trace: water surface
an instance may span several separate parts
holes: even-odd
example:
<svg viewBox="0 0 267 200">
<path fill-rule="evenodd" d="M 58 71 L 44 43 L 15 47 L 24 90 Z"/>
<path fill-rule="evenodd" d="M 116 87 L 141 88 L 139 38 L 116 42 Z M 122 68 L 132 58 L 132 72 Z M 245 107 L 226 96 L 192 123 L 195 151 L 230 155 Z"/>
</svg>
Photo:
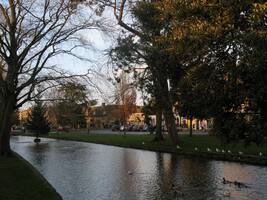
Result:
<svg viewBox="0 0 267 200">
<path fill-rule="evenodd" d="M 33 138 L 19 136 L 12 138 L 12 148 L 37 168 L 43 175 L 57 190 L 64 200 L 170 200 L 174 199 L 187 200 L 215 200 L 219 199 L 254 200 L 260 200 L 267 199 L 267 167 L 263 167 L 229 162 L 205 160 L 201 159 L 185 157 L 172 154 L 151 152 L 96 144 L 68 141 L 48 139 L 43 139 L 39 145 L 33 143 Z M 232 184 L 222 184 L 223 177 L 230 181 L 238 181 L 246 184 L 247 188 L 242 187 Z"/>
</svg>

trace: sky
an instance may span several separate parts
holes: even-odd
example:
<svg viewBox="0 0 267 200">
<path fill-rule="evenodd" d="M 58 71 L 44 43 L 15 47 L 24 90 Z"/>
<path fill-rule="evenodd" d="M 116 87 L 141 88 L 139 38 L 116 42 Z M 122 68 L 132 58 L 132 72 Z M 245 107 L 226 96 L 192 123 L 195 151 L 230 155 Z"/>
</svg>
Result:
<svg viewBox="0 0 267 200">
<path fill-rule="evenodd" d="M 81 60 L 73 57 L 69 55 L 63 55 L 61 54 L 49 60 L 49 65 L 55 65 L 60 68 L 73 74 L 85 74 L 89 70 L 93 72 L 90 77 L 92 85 L 88 84 L 89 94 L 89 99 L 97 99 L 99 106 L 103 103 L 109 104 L 114 103 L 114 95 L 115 87 L 109 80 L 114 78 L 111 68 L 115 66 L 108 65 L 108 60 L 107 51 L 116 43 L 116 38 L 120 32 L 121 28 L 117 24 L 112 9 L 107 8 L 101 17 L 105 20 L 106 26 L 109 31 L 104 32 L 100 30 L 88 30 L 80 32 L 80 37 L 88 41 L 90 41 L 91 47 L 90 49 L 81 49 L 83 48 L 76 49 L 74 53 L 88 60 Z M 142 104 L 141 97 L 140 93 L 137 92 L 138 97 L 137 104 L 140 105 Z M 72 47 L 72 43 L 68 43 L 63 45 L 63 48 L 68 48 L 68 49 Z M 24 108 L 30 106 L 30 104 L 25 104 Z"/>
<path fill-rule="evenodd" d="M 53 58 L 50 62 L 54 63 L 61 68 L 62 68 L 75 74 L 87 73 L 88 69 L 95 71 L 95 75 L 92 75 L 92 81 L 94 85 L 93 87 L 89 86 L 90 93 L 89 98 L 98 100 L 98 105 L 104 103 L 108 104 L 113 103 L 113 99 L 115 87 L 107 80 L 114 77 L 113 76 L 111 68 L 113 67 L 107 64 L 108 60 L 107 51 L 116 42 L 116 38 L 120 28 L 115 20 L 112 10 L 107 10 L 103 13 L 103 17 L 107 19 L 108 21 L 109 28 L 115 31 L 104 32 L 96 30 L 83 31 L 82 36 L 89 40 L 92 44 L 91 50 L 79 49 L 76 53 L 91 60 L 91 62 L 85 61 L 80 60 L 66 55 Z M 137 104 L 140 105 L 142 104 L 141 98 L 141 94 L 137 91 Z M 97 89 L 94 87 L 97 86 Z"/>
<path fill-rule="evenodd" d="M 90 76 L 93 85 L 88 85 L 88 89 L 91 91 L 89 97 L 93 99 L 99 99 L 100 105 L 104 101 L 104 97 L 112 95 L 111 88 L 112 84 L 107 81 L 108 77 L 112 75 L 107 64 L 108 59 L 104 52 L 112 45 L 112 40 L 108 41 L 106 37 L 101 32 L 97 31 L 91 31 L 87 33 L 90 40 L 93 44 L 92 50 L 87 50 L 79 49 L 77 53 L 75 52 L 78 55 L 86 58 L 91 61 L 85 61 L 75 58 L 71 56 L 65 55 L 58 57 L 53 58 L 50 62 L 55 63 L 57 66 L 74 74 L 86 74 L 89 70 L 93 72 Z M 96 90 L 95 87 L 96 86 L 101 90 Z"/>
<path fill-rule="evenodd" d="M 75 50 L 74 53 L 79 56 L 89 60 L 82 60 L 66 54 L 61 54 L 52 58 L 48 61 L 48 65 L 55 65 L 56 67 L 73 74 L 87 74 L 88 70 L 92 71 L 90 77 L 92 84 L 87 83 L 87 87 L 89 91 L 88 97 L 91 99 L 97 99 L 99 104 L 106 103 L 110 103 L 111 98 L 109 97 L 113 95 L 114 86 L 108 81 L 107 81 L 109 77 L 113 77 L 110 68 L 107 64 L 108 57 L 105 55 L 108 49 L 113 45 L 116 40 L 116 31 L 106 33 L 102 31 L 93 29 L 94 30 L 85 30 L 79 33 L 79 37 L 85 40 L 90 42 L 91 46 L 89 49 L 81 48 Z M 117 27 L 116 22 L 111 12 L 106 11 L 103 16 L 105 18 L 108 20 L 108 28 L 112 29 Z M 73 43 L 66 42 L 61 46 L 65 49 L 69 49 L 73 47 Z M 28 108 L 32 104 L 31 102 L 25 104 L 22 109 Z"/>
</svg>

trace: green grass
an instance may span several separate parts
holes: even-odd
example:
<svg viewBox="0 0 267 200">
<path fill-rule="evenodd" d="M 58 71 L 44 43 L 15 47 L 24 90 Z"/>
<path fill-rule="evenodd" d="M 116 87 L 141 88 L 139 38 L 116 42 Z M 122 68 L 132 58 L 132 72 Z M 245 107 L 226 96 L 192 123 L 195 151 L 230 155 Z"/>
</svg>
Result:
<svg viewBox="0 0 267 200">
<path fill-rule="evenodd" d="M 193 137 L 189 137 L 188 135 L 180 135 L 181 144 L 179 146 L 182 148 L 178 150 L 171 142 L 169 138 L 165 135 L 165 140 L 160 142 L 154 142 L 153 139 L 154 136 L 145 134 L 143 135 L 127 135 L 125 136 L 121 134 L 93 134 L 71 133 L 50 133 L 48 137 L 59 139 L 80 141 L 111 145 L 125 147 L 156 151 L 169 152 L 173 152 L 183 154 L 201 156 L 214 158 L 216 159 L 231 160 L 247 162 L 258 164 L 267 164 L 267 147 L 266 142 L 260 146 L 256 146 L 254 143 L 247 147 L 245 147 L 243 143 L 222 144 L 219 138 L 215 136 L 205 135 L 193 135 Z M 218 153 L 214 150 L 217 148 L 220 149 L 224 149 L 225 152 L 229 150 L 232 152 L 230 153 Z M 211 148 L 212 152 L 207 152 L 207 148 Z M 260 157 L 258 153 L 262 152 L 264 156 Z M 197 147 L 199 151 L 195 151 L 195 147 Z M 239 152 L 243 152 L 243 155 L 239 155 Z"/>
<path fill-rule="evenodd" d="M 154 136 L 145 134 L 143 135 L 126 135 L 126 136 L 118 134 L 92 134 L 70 133 L 50 133 L 48 137 L 67 140 L 74 140 L 79 141 L 96 143 L 127 147 L 134 147 L 138 148 L 147 149 L 155 148 L 160 150 L 164 149 L 172 151 L 177 149 L 171 142 L 170 140 L 166 135 L 164 141 L 158 142 L 153 141 Z M 267 148 L 266 143 L 257 147 L 254 143 L 247 147 L 246 148 L 242 142 L 236 143 L 226 144 L 222 144 L 219 138 L 215 136 L 205 135 L 197 135 L 190 137 L 187 135 L 180 135 L 181 144 L 179 145 L 183 151 L 190 152 L 195 152 L 195 146 L 200 151 L 206 152 L 208 148 L 212 149 L 214 153 L 216 148 L 220 149 L 229 150 L 233 153 L 238 153 L 240 151 L 248 155 L 258 155 L 260 151 L 265 155 L 267 155 Z"/>
<path fill-rule="evenodd" d="M 251 155 L 259 155 L 259 152 L 261 152 L 266 155 L 267 155 L 267 151 L 266 140 L 263 145 L 257 146 L 256 144 L 252 143 L 248 146 L 246 148 L 243 142 L 239 142 L 227 144 L 222 143 L 220 139 L 219 138 L 215 136 L 205 135 L 200 135 L 196 136 L 196 135 L 192 137 L 186 136 L 181 137 L 181 145 L 184 149 L 188 151 L 192 151 L 196 147 L 201 151 L 207 151 L 207 147 L 208 148 L 212 149 L 215 153 L 215 149 L 218 148 L 218 149 L 227 151 L 229 150 L 233 153 L 243 152 L 244 154 Z"/>
<path fill-rule="evenodd" d="M 35 171 L 33 169 L 27 162 L 15 156 L 8 158 L 4 157 L 0 157 L 0 199 L 3 200 L 60 200 L 61 198 L 51 186 Z"/>
</svg>

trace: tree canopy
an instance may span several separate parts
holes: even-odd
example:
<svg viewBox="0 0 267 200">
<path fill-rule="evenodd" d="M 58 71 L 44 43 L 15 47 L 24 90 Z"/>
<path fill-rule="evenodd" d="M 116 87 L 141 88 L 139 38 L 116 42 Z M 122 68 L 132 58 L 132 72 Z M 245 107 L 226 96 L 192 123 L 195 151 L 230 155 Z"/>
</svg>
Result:
<svg viewBox="0 0 267 200">
<path fill-rule="evenodd" d="M 53 92 L 56 93 L 54 97 L 52 97 L 56 99 L 52 101 L 49 107 L 49 111 L 48 113 L 50 117 L 54 121 L 54 125 L 68 126 L 72 128 L 76 128 L 85 127 L 86 125 L 85 118 L 86 108 L 87 110 L 90 102 L 88 96 L 88 91 L 85 85 L 75 82 L 67 82 L 61 86 L 57 88 L 57 90 Z"/>
<path fill-rule="evenodd" d="M 266 50 L 267 46 L 266 15 L 267 5 L 265 1 L 249 1 L 212 1 L 208 2 L 204 1 L 162 1 L 158 3 L 162 11 L 162 19 L 168 18 L 171 21 L 168 33 L 161 41 L 168 42 L 172 46 L 171 51 L 179 52 L 183 51 L 184 56 L 183 62 L 188 66 L 186 80 L 189 78 L 194 87 L 191 87 L 194 91 L 191 96 L 195 100 L 191 104 L 199 114 L 205 113 L 206 117 L 214 117 L 215 128 L 226 137 L 228 141 L 235 138 L 241 138 L 253 136 L 255 132 L 260 133 L 257 127 L 261 127 L 263 131 L 266 127 L 266 84 Z M 205 97 L 201 99 L 197 97 L 200 90 Z M 248 129 L 241 129 L 243 123 L 247 125 Z M 250 129 L 255 129 L 254 133 L 246 131 Z M 197 101 L 196 107 L 192 105 Z M 232 130 L 238 130 L 236 134 Z"/>
</svg>

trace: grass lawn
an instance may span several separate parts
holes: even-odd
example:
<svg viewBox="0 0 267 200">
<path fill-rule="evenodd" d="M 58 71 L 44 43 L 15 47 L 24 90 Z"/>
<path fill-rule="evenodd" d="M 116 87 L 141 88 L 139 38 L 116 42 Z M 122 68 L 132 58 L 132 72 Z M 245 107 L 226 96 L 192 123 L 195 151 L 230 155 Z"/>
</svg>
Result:
<svg viewBox="0 0 267 200">
<path fill-rule="evenodd" d="M 153 135 L 143 134 L 145 135 L 127 135 L 125 136 L 121 134 L 93 134 L 71 133 L 50 133 L 48 137 L 60 139 L 71 140 L 104 144 L 126 147 L 157 151 L 168 152 L 176 152 L 181 154 L 200 155 L 207 157 L 209 157 L 230 160 L 234 160 L 261 164 L 265 164 L 265 159 L 267 165 L 267 149 L 266 140 L 262 146 L 256 146 L 254 143 L 247 147 L 242 143 L 222 144 L 219 138 L 215 136 L 205 135 L 193 135 L 193 137 L 189 137 L 188 135 L 180 135 L 181 144 L 179 149 L 171 143 L 170 139 L 166 135 L 164 141 L 158 142 L 153 142 Z M 226 152 L 230 149 L 231 153 L 216 152 L 216 148 L 221 151 L 222 149 Z M 211 148 L 211 152 L 207 152 L 207 148 Z M 258 156 L 261 151 L 264 156 Z M 238 154 L 242 151 L 242 155 Z M 195 147 L 197 147 L 197 151 L 196 152 Z"/>
<path fill-rule="evenodd" d="M 0 199 L 3 200 L 60 200 L 61 198 L 51 186 L 41 177 L 38 174 L 27 162 L 16 156 L 10 158 L 0 157 Z"/>
</svg>

